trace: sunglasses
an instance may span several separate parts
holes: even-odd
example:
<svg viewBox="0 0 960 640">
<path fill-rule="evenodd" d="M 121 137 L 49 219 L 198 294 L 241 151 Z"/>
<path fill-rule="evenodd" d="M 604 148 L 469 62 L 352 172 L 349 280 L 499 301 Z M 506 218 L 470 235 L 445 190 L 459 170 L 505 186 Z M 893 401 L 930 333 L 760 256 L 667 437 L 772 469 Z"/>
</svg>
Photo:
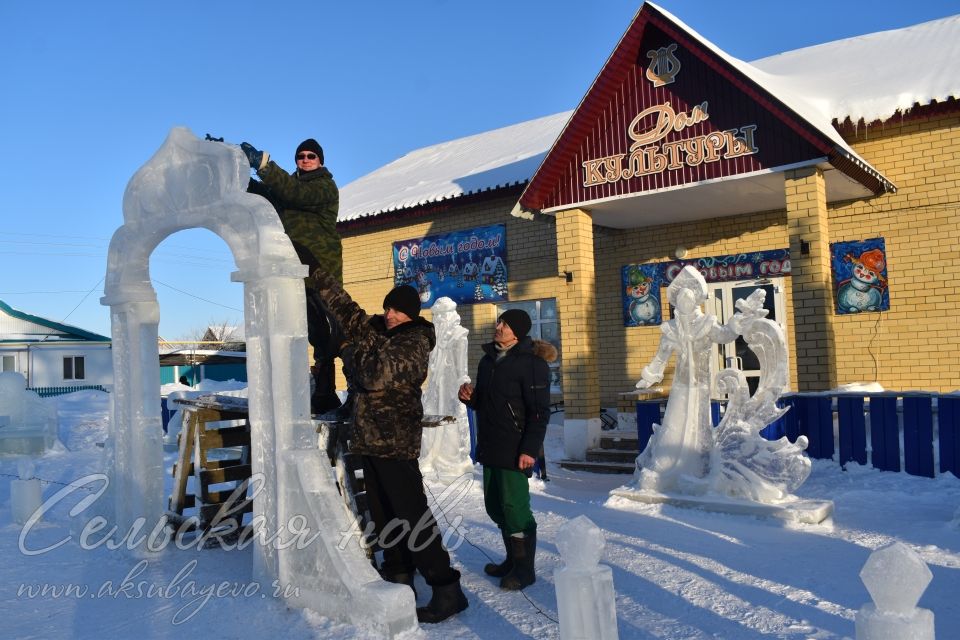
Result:
<svg viewBox="0 0 960 640">
<path fill-rule="evenodd" d="M 301 160 L 314 160 L 319 157 L 314 153 L 301 153 L 296 155 L 296 160 L 300 161 Z"/>
</svg>

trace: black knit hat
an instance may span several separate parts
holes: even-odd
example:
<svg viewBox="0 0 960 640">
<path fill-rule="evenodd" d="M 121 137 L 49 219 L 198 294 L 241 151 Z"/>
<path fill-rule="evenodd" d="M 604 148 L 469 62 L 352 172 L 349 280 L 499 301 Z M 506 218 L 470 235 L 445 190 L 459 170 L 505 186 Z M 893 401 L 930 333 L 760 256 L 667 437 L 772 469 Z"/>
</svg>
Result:
<svg viewBox="0 0 960 640">
<path fill-rule="evenodd" d="M 501 314 L 498 321 L 508 325 L 518 339 L 521 339 L 528 335 L 532 325 L 530 317 L 526 312 L 520 309 L 510 309 Z"/>
<path fill-rule="evenodd" d="M 324 156 L 322 148 L 318 142 L 314 138 L 310 138 L 303 141 L 297 148 L 295 153 L 295 157 L 303 151 L 311 151 L 317 154 L 320 164 L 324 164 Z"/>
<path fill-rule="evenodd" d="M 391 290 L 385 297 L 383 303 L 383 307 L 385 311 L 389 308 L 402 312 L 412 319 L 420 316 L 421 304 L 420 297 L 416 289 L 408 285 L 401 285 Z"/>
</svg>

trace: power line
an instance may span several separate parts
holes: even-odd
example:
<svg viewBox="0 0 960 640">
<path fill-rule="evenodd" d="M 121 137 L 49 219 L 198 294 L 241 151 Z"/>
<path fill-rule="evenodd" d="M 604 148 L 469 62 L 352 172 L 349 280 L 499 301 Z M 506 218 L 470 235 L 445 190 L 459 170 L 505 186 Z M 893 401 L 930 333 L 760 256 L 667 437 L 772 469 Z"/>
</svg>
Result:
<svg viewBox="0 0 960 640">
<path fill-rule="evenodd" d="M 152 281 L 165 287 L 201 301 L 231 310 L 243 313 L 243 310 L 218 303 L 205 298 L 200 297 L 172 286 L 156 279 L 152 277 Z"/>
</svg>

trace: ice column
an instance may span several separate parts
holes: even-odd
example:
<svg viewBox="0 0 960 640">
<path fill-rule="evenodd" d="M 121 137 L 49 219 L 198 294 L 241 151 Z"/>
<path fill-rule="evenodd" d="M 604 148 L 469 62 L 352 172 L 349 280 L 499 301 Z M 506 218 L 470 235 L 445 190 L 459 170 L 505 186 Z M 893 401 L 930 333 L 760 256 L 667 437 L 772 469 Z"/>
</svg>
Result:
<svg viewBox="0 0 960 640">
<path fill-rule="evenodd" d="M 12 480 L 10 485 L 12 520 L 18 524 L 25 524 L 40 507 L 42 502 L 42 494 L 40 480 L 34 477 L 34 465 L 30 460 L 24 459 L 18 463 L 19 479 Z M 39 513 L 37 519 L 39 520 Z"/>
<path fill-rule="evenodd" d="M 895 542 L 873 552 L 859 574 L 874 603 L 864 605 L 855 615 L 856 640 L 934 640 L 934 612 L 916 606 L 932 578 L 932 573 L 918 554 L 901 542 Z"/>
<path fill-rule="evenodd" d="M 612 571 L 609 566 L 598 564 L 605 543 L 602 531 L 586 516 L 580 515 L 561 527 L 558 534 L 557 545 L 565 564 L 554 573 L 560 624 L 560 636 L 562 640 L 612 640 L 618 638 Z"/>
</svg>

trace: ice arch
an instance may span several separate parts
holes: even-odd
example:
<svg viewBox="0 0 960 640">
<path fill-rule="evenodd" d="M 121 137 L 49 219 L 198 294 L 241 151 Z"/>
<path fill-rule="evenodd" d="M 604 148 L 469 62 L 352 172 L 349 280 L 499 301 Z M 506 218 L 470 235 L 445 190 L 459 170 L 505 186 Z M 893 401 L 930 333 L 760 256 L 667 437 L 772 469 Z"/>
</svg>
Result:
<svg viewBox="0 0 960 640">
<path fill-rule="evenodd" d="M 339 498 L 327 458 L 317 448 L 309 410 L 305 305 L 302 279 L 306 274 L 274 210 L 265 199 L 246 193 L 250 164 L 237 146 L 199 140 L 186 128 L 174 128 L 156 154 L 130 178 L 123 199 L 124 223 L 111 238 L 103 303 L 111 308 L 114 380 L 111 427 L 113 518 L 120 531 L 129 531 L 141 517 L 149 530 L 165 512 L 157 350 L 159 307 L 149 274 L 149 256 L 159 243 L 176 231 L 205 227 L 223 239 L 231 250 L 238 268 L 230 279 L 243 283 L 253 473 L 262 474 L 265 488 L 254 497 L 254 518 L 262 522 L 268 538 L 298 515 L 318 537 L 310 546 L 254 544 L 254 577 L 266 586 L 275 579 L 291 593 L 292 604 L 307 607 L 332 618 L 350 621 L 391 635 L 416 626 L 414 595 L 408 587 L 383 582 L 355 541 L 340 549 L 341 535 L 352 527 Z"/>
</svg>

